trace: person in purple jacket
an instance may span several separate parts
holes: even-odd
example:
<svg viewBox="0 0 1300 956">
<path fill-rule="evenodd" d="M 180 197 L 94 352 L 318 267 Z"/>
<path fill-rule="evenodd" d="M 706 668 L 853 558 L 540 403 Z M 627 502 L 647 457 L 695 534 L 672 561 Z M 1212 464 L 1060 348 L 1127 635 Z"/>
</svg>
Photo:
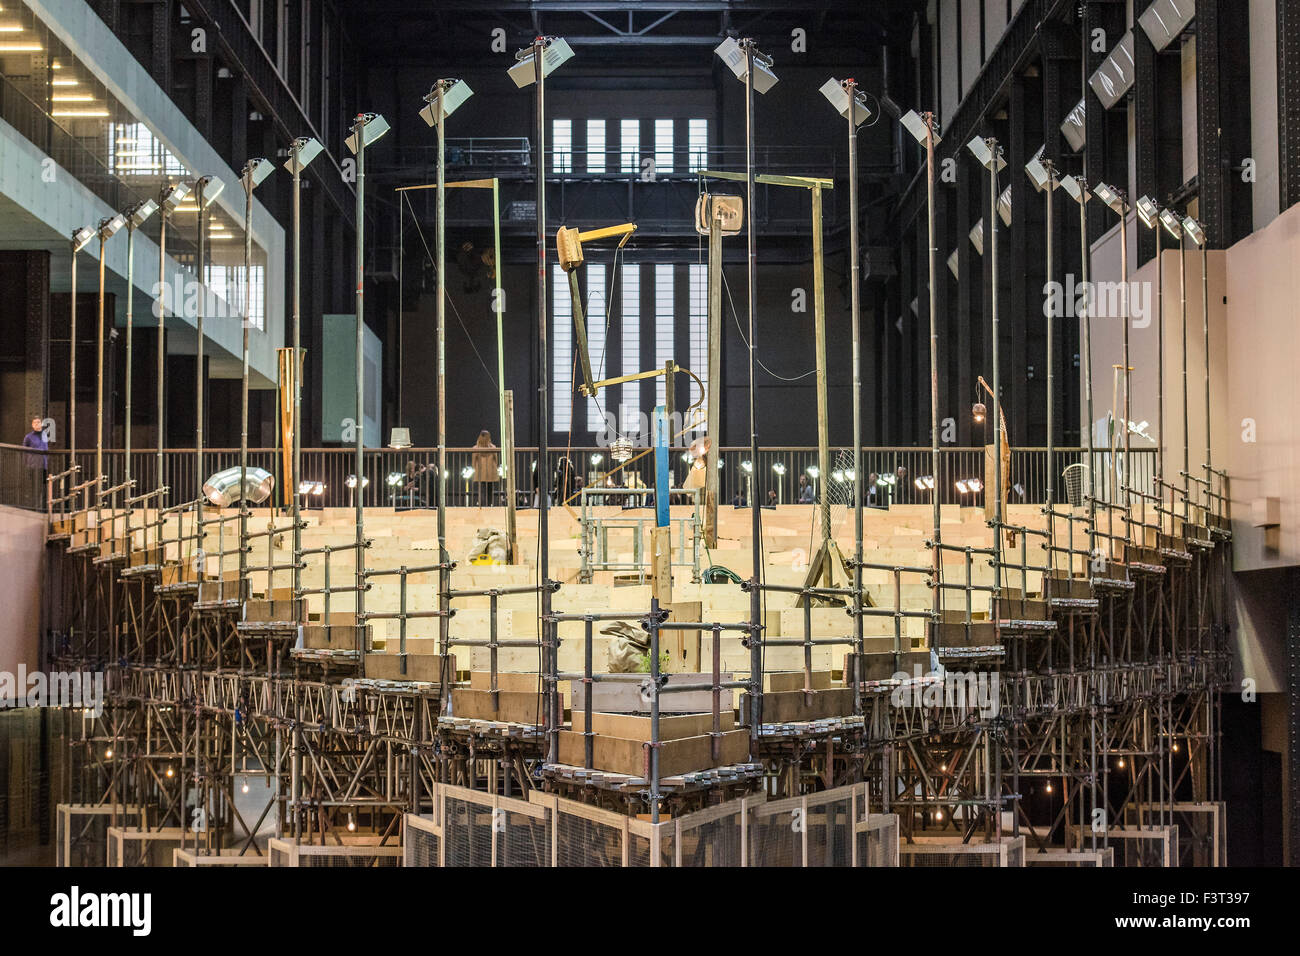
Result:
<svg viewBox="0 0 1300 956">
<path fill-rule="evenodd" d="M 46 473 L 48 466 L 48 446 L 43 429 L 43 419 L 35 415 L 31 421 L 31 431 L 25 435 L 22 444 L 28 450 L 26 465 L 33 504 L 43 505 L 46 497 Z"/>
</svg>

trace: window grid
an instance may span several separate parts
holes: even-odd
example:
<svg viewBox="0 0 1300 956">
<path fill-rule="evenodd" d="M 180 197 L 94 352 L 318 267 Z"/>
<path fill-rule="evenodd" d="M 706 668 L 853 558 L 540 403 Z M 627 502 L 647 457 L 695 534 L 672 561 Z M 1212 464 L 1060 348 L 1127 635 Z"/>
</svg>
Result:
<svg viewBox="0 0 1300 956">
<path fill-rule="evenodd" d="M 655 139 L 655 151 L 654 158 L 656 174 L 665 173 L 672 173 L 674 169 L 673 148 L 674 133 L 673 129 L 674 121 L 670 119 L 658 119 L 654 121 Z"/>
<path fill-rule="evenodd" d="M 707 395 L 708 379 L 708 290 L 707 265 L 693 262 L 689 268 L 689 369 L 705 384 L 705 395 L 693 378 L 690 382 L 690 404 L 694 404 Z M 705 406 L 701 404 L 699 411 L 694 414 L 694 418 L 699 424 L 692 431 L 700 433 L 705 433 Z"/>
<path fill-rule="evenodd" d="M 640 137 L 640 121 L 635 119 L 623 119 L 620 123 L 620 168 L 622 173 L 637 173 L 639 169 Z"/>
<path fill-rule="evenodd" d="M 622 268 L 621 336 L 621 365 L 620 374 L 625 375 L 642 371 L 640 353 L 640 264 L 625 264 Z M 620 431 L 626 436 L 635 438 L 639 432 L 640 418 L 640 382 L 632 382 L 621 385 Z"/>
<path fill-rule="evenodd" d="M 586 172 L 591 173 L 606 173 L 606 120 L 588 119 L 586 123 Z"/>
<path fill-rule="evenodd" d="M 594 381 L 605 379 L 606 355 L 606 315 L 607 311 L 606 266 L 600 263 L 587 263 L 586 268 L 587 293 L 586 308 L 589 357 Z M 598 403 L 597 398 L 587 398 L 587 429 L 595 435 L 603 431 L 603 421 L 599 405 L 607 400 Z"/>
<path fill-rule="evenodd" d="M 674 266 L 670 264 L 656 264 L 655 269 L 655 339 L 656 361 L 655 368 L 662 369 L 667 362 L 673 359 L 674 329 Z M 656 377 L 656 406 L 666 403 L 666 383 L 663 375 Z"/>
<path fill-rule="evenodd" d="M 688 168 L 691 173 L 707 168 L 708 135 L 708 119 L 689 119 L 688 124 Z"/>
<path fill-rule="evenodd" d="M 568 119 L 554 119 L 552 127 L 552 171 L 558 173 L 565 173 L 572 172 L 572 121 Z"/>
<path fill-rule="evenodd" d="M 568 432 L 572 422 L 572 308 L 567 276 L 558 264 L 552 264 L 552 310 L 553 314 L 552 347 L 553 364 L 552 399 L 553 430 L 557 432 Z"/>
</svg>

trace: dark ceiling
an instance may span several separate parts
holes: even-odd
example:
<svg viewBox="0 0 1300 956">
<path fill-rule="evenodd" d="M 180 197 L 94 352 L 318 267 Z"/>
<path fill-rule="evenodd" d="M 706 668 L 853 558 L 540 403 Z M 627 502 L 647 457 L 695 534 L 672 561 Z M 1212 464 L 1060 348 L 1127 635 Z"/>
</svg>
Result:
<svg viewBox="0 0 1300 956">
<path fill-rule="evenodd" d="M 526 45 L 537 35 L 564 36 L 588 64 L 652 67 L 690 66 L 700 63 L 700 50 L 714 46 L 727 36 L 753 36 L 780 62 L 803 57 L 820 64 L 859 62 L 863 50 L 908 43 L 915 17 L 925 9 L 925 0 L 678 0 L 668 3 L 661 0 L 336 0 L 339 10 L 351 23 L 350 38 L 368 64 L 399 67 L 418 63 L 470 67 L 502 52 L 491 45 L 503 35 L 509 53 Z M 808 51 L 802 54 L 792 49 L 796 30 L 804 30 Z"/>
</svg>

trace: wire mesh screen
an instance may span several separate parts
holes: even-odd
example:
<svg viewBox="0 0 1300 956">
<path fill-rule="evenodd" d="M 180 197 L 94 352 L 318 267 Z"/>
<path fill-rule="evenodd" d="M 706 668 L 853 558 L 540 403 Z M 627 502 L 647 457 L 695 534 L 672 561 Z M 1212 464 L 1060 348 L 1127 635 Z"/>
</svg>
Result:
<svg viewBox="0 0 1300 956">
<path fill-rule="evenodd" d="M 1113 853 L 1112 849 L 1069 851 L 1062 849 L 1050 849 L 1043 851 L 1029 849 L 1025 856 L 1025 865 L 1032 867 L 1084 868 L 1113 867 Z"/>
<path fill-rule="evenodd" d="M 404 835 L 404 856 L 403 865 L 407 867 L 441 867 L 441 833 L 436 822 L 428 816 L 418 816 L 407 814 Z"/>
<path fill-rule="evenodd" d="M 492 808 L 463 798 L 447 795 L 443 799 L 446 848 L 445 865 L 449 867 L 488 867 L 492 865 L 493 817 Z"/>
<path fill-rule="evenodd" d="M 632 833 L 628 835 L 629 844 L 628 867 L 650 867 L 652 862 L 652 847 L 650 838 L 639 834 Z"/>
<path fill-rule="evenodd" d="M 820 800 L 808 797 L 804 824 L 807 831 L 805 866 L 818 867 L 847 867 L 852 865 L 852 841 L 854 832 L 851 793 L 845 792 L 833 799 Z"/>
<path fill-rule="evenodd" d="M 1085 503 L 1085 495 L 1088 489 L 1089 474 L 1087 465 L 1082 463 L 1076 463 L 1064 468 L 1063 475 L 1068 503 L 1073 507 L 1082 507 Z"/>
<path fill-rule="evenodd" d="M 1113 867 L 1170 867 L 1179 865 L 1179 855 L 1178 826 L 1161 826 L 1141 828 L 1111 829 L 1105 833 L 1105 841 L 1113 852 Z M 1073 824 L 1067 831 L 1067 840 L 1071 847 L 1085 847 L 1086 836 L 1081 839 L 1080 829 Z"/>
<path fill-rule="evenodd" d="M 672 836 L 680 845 L 681 867 L 740 867 L 743 861 L 742 815 L 738 805 L 735 811 L 718 818 L 696 824 L 689 823 L 690 817 L 683 818 L 680 826 Z M 676 849 L 674 845 L 673 850 L 674 862 L 667 865 L 675 865 Z"/>
<path fill-rule="evenodd" d="M 748 823 L 748 865 L 752 867 L 783 867 L 802 866 L 804 862 L 801 801 L 780 801 L 781 805 L 761 804 L 750 811 Z M 784 806 L 791 803 L 796 805 Z"/>
<path fill-rule="evenodd" d="M 599 822 L 584 816 L 580 816 L 561 807 L 555 818 L 555 838 L 557 842 L 557 864 L 562 867 L 622 867 L 623 830 L 609 823 Z"/>
<path fill-rule="evenodd" d="M 269 865 L 273 867 L 287 867 L 291 865 L 290 860 L 292 855 L 291 851 L 281 846 L 276 846 L 276 841 L 272 841 L 269 851 Z"/>
<path fill-rule="evenodd" d="M 917 837 L 913 843 L 900 843 L 899 850 L 900 865 L 907 867 L 1024 867 L 1025 845 L 1023 837 L 1006 837 L 999 843 L 962 843 L 960 836 L 947 837 Z"/>
<path fill-rule="evenodd" d="M 162 830 L 144 830 L 109 827 L 107 841 L 110 867 L 171 867 L 173 863 L 173 851 L 182 846 L 182 834 L 179 828 L 166 828 Z"/>
<path fill-rule="evenodd" d="M 297 866 L 301 867 L 322 868 L 355 868 L 398 867 L 402 861 L 399 853 L 383 853 L 381 848 L 375 847 L 375 852 L 363 853 L 335 854 L 331 853 L 321 854 L 299 854 Z M 400 852 L 400 848 L 393 848 Z"/>
<path fill-rule="evenodd" d="M 177 849 L 173 851 L 173 866 L 180 868 L 205 867 L 216 867 L 225 868 L 247 866 L 267 867 L 269 860 L 268 855 L 258 855 L 251 850 L 241 855 L 238 850 L 224 850 L 218 853 L 205 855 L 186 850 Z"/>
<path fill-rule="evenodd" d="M 857 865 L 861 867 L 899 867 L 899 848 L 898 817 L 894 814 L 870 814 L 857 833 L 858 846 Z"/>
<path fill-rule="evenodd" d="M 114 818 L 118 825 L 139 825 L 140 808 L 132 806 L 92 806 L 77 804 L 58 804 L 56 810 L 56 866 L 97 867 L 116 864 L 108 864 L 107 831 Z"/>
<path fill-rule="evenodd" d="M 498 850 L 497 865 L 515 867 L 542 867 L 550 865 L 550 835 L 549 815 L 540 817 L 503 808 L 504 831 L 498 834 Z"/>
</svg>

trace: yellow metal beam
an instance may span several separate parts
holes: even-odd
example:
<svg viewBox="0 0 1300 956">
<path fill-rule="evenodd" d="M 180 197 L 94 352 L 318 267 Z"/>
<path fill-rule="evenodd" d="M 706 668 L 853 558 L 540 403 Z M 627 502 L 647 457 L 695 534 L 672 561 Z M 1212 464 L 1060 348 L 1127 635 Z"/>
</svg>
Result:
<svg viewBox="0 0 1300 956">
<path fill-rule="evenodd" d="M 765 184 L 791 186 L 811 189 L 818 186 L 824 189 L 834 189 L 834 184 L 832 179 L 796 176 L 790 176 L 771 174 L 758 174 L 754 177 L 756 182 Z M 723 171 L 702 170 L 697 174 L 702 178 L 713 178 L 741 182 L 746 181 L 746 174 L 737 172 Z"/>
</svg>

